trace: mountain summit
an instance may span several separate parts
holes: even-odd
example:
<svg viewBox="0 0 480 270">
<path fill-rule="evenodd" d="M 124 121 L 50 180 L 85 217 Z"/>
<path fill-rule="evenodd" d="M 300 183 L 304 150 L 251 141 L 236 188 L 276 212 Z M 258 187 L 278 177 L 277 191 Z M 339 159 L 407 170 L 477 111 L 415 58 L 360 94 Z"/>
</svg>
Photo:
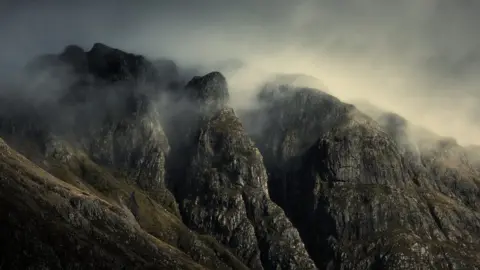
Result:
<svg viewBox="0 0 480 270">
<path fill-rule="evenodd" d="M 380 112 L 374 118 L 320 90 L 286 83 L 266 83 L 257 96 L 258 106 L 240 114 L 231 107 L 228 80 L 218 71 L 197 75 L 185 81 L 182 69 L 168 59 L 154 60 L 97 43 L 88 51 L 76 45 L 68 45 L 60 54 L 39 56 L 26 66 L 23 82 L 0 90 L 0 175 L 1 245 L 0 268 L 11 269 L 353 269 L 480 269 L 480 169 L 474 150 L 461 147 L 455 141 L 433 136 L 421 141 L 409 136 L 407 120 L 388 112 Z"/>
</svg>

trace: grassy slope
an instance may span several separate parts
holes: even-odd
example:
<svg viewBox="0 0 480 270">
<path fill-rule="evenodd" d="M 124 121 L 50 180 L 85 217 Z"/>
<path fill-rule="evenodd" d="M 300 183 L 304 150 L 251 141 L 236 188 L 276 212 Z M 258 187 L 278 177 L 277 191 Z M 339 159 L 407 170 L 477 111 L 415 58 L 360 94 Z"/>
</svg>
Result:
<svg viewBox="0 0 480 270">
<path fill-rule="evenodd" d="M 217 268 L 246 269 L 243 265 L 226 249 L 208 237 L 198 236 L 186 228 L 179 219 L 175 201 L 168 201 L 169 196 L 165 196 L 166 190 L 157 190 L 149 193 L 117 177 L 91 161 L 83 154 L 76 152 L 65 162 L 51 159 L 42 163 L 43 170 L 10 148 L 2 140 L 0 147 L 1 209 L 4 219 L 5 229 L 33 237 L 34 239 L 25 238 L 23 242 L 15 238 L 2 239 L 8 241 L 21 243 L 16 253 L 9 257 L 8 268 L 24 268 L 28 265 L 39 268 L 42 263 L 51 267 L 57 263 L 59 269 L 76 264 L 76 259 L 71 257 L 79 256 L 78 261 L 86 261 L 80 267 L 95 267 L 95 269 L 122 269 L 117 266 L 122 265 L 130 269 L 137 267 L 145 268 L 150 263 L 155 262 L 150 269 L 202 269 L 195 261 L 208 268 Z M 35 239 L 41 234 L 45 239 Z M 22 259 L 27 257 L 31 258 L 32 262 Z M 31 253 L 22 255 L 23 250 Z M 89 262 L 83 258 L 89 256 Z M 51 254 L 51 258 L 43 253 Z"/>
</svg>

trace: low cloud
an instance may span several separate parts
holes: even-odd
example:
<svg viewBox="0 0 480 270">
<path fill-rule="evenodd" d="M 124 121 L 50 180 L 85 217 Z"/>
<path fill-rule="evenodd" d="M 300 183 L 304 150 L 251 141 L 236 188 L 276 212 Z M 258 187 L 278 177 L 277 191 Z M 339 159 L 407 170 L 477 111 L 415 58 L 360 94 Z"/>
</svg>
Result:
<svg viewBox="0 0 480 270">
<path fill-rule="evenodd" d="M 0 77 L 6 78 L 31 58 L 41 53 L 60 52 L 66 44 L 78 44 L 87 49 L 95 42 L 101 42 L 126 50 L 147 55 L 152 58 L 168 57 L 174 60 L 181 66 L 199 66 L 207 70 L 217 68 L 224 69 L 229 82 L 233 105 L 238 108 L 249 108 L 260 84 L 276 73 L 291 73 L 309 75 L 312 79 L 308 83 L 326 90 L 344 101 L 365 100 L 386 110 L 398 113 L 412 122 L 442 135 L 455 137 L 461 144 L 480 143 L 480 125 L 477 117 L 480 98 L 478 74 L 480 70 L 480 34 L 476 28 L 479 22 L 480 3 L 469 1 L 426 0 L 384 1 L 377 0 L 355 1 L 351 0 L 341 1 L 326 0 L 316 1 L 181 1 L 164 1 L 151 5 L 120 1 L 103 1 L 99 3 L 60 1 L 39 4 L 32 1 L 4 2 L 0 8 L 0 32 L 6 39 L 0 46 Z M 226 60 L 239 64 L 230 70 L 224 65 Z"/>
</svg>

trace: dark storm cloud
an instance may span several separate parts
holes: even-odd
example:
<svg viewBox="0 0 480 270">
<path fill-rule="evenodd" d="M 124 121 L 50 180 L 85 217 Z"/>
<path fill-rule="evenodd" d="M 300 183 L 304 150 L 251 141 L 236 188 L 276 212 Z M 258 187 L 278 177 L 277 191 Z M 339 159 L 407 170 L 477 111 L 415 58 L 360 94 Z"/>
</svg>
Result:
<svg viewBox="0 0 480 270">
<path fill-rule="evenodd" d="M 259 70 L 302 73 L 318 77 L 332 93 L 343 99 L 365 99 L 377 105 L 396 111 L 413 121 L 442 134 L 455 136 L 462 142 L 479 142 L 480 130 L 477 118 L 480 99 L 478 75 L 480 70 L 480 32 L 476 30 L 480 24 L 480 1 L 422 0 L 365 0 L 361 1 L 349 0 L 288 1 L 284 0 L 213 1 L 63 1 L 3 1 L 0 5 L 0 72 L 5 75 L 39 53 L 60 51 L 66 44 L 79 44 L 87 49 L 96 41 L 155 57 L 168 56 L 181 63 L 209 65 L 217 61 L 235 58 L 249 64 L 249 68 L 229 78 L 232 86 L 232 96 L 239 100 L 248 96 L 246 92 L 265 77 Z"/>
</svg>

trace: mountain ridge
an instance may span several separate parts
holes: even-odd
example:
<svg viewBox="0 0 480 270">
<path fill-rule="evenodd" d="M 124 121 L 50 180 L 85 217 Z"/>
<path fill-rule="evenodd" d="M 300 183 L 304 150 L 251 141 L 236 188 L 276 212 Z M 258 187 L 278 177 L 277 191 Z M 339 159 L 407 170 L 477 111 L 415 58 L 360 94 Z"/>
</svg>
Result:
<svg viewBox="0 0 480 270">
<path fill-rule="evenodd" d="M 418 153 L 409 148 L 415 144 L 402 141 L 405 136 L 399 116 L 383 114 L 382 118 L 374 119 L 353 106 L 319 90 L 283 84 L 266 84 L 257 97 L 260 105 L 240 114 L 231 108 L 228 81 L 221 72 L 215 71 L 182 82 L 181 70 L 171 60 L 152 61 L 142 56 L 125 52 L 96 42 L 89 52 L 70 44 L 59 54 L 39 57 L 27 66 L 29 79 L 50 75 L 33 89 L 48 97 L 34 107 L 27 97 L 32 92 L 19 92 L 20 100 L 4 93 L 1 100 L 0 135 L 8 144 L 2 143 L 2 185 L 6 204 L 10 205 L 6 231 L 19 231 L 27 224 L 14 218 L 28 214 L 36 216 L 51 239 L 58 233 L 72 246 L 67 231 L 74 227 L 68 219 L 56 219 L 54 223 L 42 218 L 42 214 L 82 215 L 80 233 L 84 239 L 95 239 L 100 232 L 106 244 L 92 244 L 99 251 L 98 265 L 78 259 L 65 261 L 59 246 L 47 239 L 37 241 L 39 231 L 29 230 L 20 248 L 28 250 L 28 254 L 1 258 L 5 267 L 27 268 L 44 266 L 52 269 L 156 269 L 479 269 L 478 240 L 480 236 L 480 173 L 468 151 L 455 143 L 446 144 L 439 141 L 431 149 L 417 143 Z M 81 192 L 95 202 L 93 208 L 83 208 L 85 199 L 61 199 L 71 206 L 58 210 L 54 201 L 34 206 L 46 199 L 34 187 L 45 190 L 39 183 L 49 183 L 48 196 L 55 196 L 56 186 L 67 190 L 67 198 Z M 133 235 L 144 242 L 115 243 L 117 235 Z M 15 198 L 32 197 L 33 203 L 23 207 Z M 116 225 L 135 223 L 133 234 Z M 35 179 L 29 176 L 32 170 L 43 176 Z M 40 259 L 46 250 L 56 256 Z M 110 245 L 125 246 L 112 252 Z M 45 94 L 52 85 L 59 89 Z M 125 259 L 115 262 L 120 253 Z M 68 250 L 75 257 L 78 251 Z"/>
</svg>

